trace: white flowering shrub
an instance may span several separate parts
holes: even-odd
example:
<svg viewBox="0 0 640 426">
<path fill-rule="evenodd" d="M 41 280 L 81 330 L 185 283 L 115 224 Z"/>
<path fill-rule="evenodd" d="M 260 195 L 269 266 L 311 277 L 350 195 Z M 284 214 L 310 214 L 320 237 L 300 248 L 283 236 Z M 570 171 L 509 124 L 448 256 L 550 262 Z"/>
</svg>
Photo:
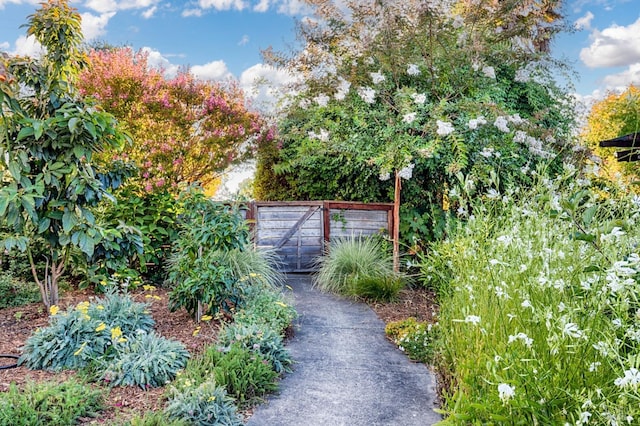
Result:
<svg viewBox="0 0 640 426">
<path fill-rule="evenodd" d="M 630 197 L 612 198 L 614 191 L 585 187 L 585 179 L 568 166 L 565 174 L 555 180 L 541 179 L 534 190 L 511 194 L 468 206 L 472 213 L 467 224 L 448 240 L 437 244 L 423 264 L 422 274 L 426 284 L 438 288 L 441 294 L 440 329 L 443 360 L 451 384 L 444 408 L 446 415 L 481 423 L 507 421 L 512 424 L 636 424 L 640 418 L 640 372 L 640 261 L 638 221 L 640 217 L 640 205 Z"/>
<path fill-rule="evenodd" d="M 541 47 L 524 46 L 536 38 L 536 20 L 544 20 L 545 34 L 550 38 L 556 23 L 545 22 L 540 10 L 530 10 L 513 0 L 498 3 L 486 0 L 459 3 L 410 1 L 396 2 L 347 2 L 339 8 L 330 0 L 309 0 L 310 6 L 317 6 L 317 16 L 302 25 L 299 44 L 305 48 L 286 57 L 274 56 L 271 60 L 301 78 L 279 120 L 279 139 L 260 147 L 255 186 L 257 199 L 283 200 L 298 199 L 336 199 L 387 203 L 395 197 L 392 179 L 399 171 L 403 180 L 401 233 L 410 247 L 442 236 L 446 214 L 445 188 L 454 186 L 458 172 L 473 178 L 480 190 L 504 192 L 509 188 L 532 183 L 530 172 L 540 163 L 552 163 L 547 169 L 551 175 L 559 171 L 562 157 L 577 154 L 562 145 L 571 143 L 573 122 L 570 98 L 552 79 L 554 66 Z M 496 33 L 496 22 L 503 22 L 502 33 Z"/>
</svg>

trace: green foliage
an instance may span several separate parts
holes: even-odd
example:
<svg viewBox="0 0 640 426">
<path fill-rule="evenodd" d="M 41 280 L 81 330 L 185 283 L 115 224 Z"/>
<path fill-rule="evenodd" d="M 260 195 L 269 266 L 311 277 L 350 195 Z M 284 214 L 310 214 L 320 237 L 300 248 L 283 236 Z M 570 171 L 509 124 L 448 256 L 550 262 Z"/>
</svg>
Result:
<svg viewBox="0 0 640 426">
<path fill-rule="evenodd" d="M 76 76 L 83 63 L 79 47 L 82 39 L 80 28 L 80 15 L 63 1 L 41 3 L 41 8 L 29 17 L 29 31 L 45 48 L 45 55 L 39 60 L 16 58 L 7 60 L 4 67 L 10 75 L 9 83 L 0 82 L 0 155 L 5 159 L 0 166 L 0 218 L 11 230 L 11 234 L 3 236 L 2 244 L 6 250 L 18 249 L 27 253 L 35 281 L 39 287 L 45 306 L 56 305 L 58 298 L 58 281 L 65 269 L 72 249 L 77 248 L 87 256 L 92 256 L 98 243 L 102 240 L 104 229 L 98 226 L 91 208 L 102 200 L 111 198 L 102 181 L 98 178 L 92 162 L 93 154 L 107 148 L 119 149 L 128 139 L 127 135 L 119 131 L 114 117 L 78 99 L 74 84 Z M 44 271 L 38 271 L 31 247 L 36 240 L 44 242 L 48 260 Z"/>
<path fill-rule="evenodd" d="M 9 386 L 9 391 L 0 393 L 0 426 L 27 426 L 38 425 L 65 426 L 77 424 L 81 418 L 97 417 L 99 412 L 103 407 L 103 395 L 101 391 L 75 381 L 71 379 L 59 384 L 47 382 L 38 383 L 28 382 L 20 388 L 13 383 Z"/>
<path fill-rule="evenodd" d="M 287 349 L 285 348 L 282 337 L 278 332 L 263 325 L 246 325 L 233 323 L 223 329 L 218 336 L 219 345 L 229 348 L 236 346 L 250 350 L 260 355 L 269 362 L 274 370 L 278 373 L 290 371 L 290 367 L 293 362 Z"/>
<path fill-rule="evenodd" d="M 184 307 L 190 314 L 198 319 L 202 306 L 206 307 L 206 312 L 213 314 L 221 309 L 229 312 L 241 302 L 243 289 L 238 283 L 239 275 L 244 275 L 246 267 L 241 262 L 227 263 L 229 256 L 226 252 L 248 248 L 248 227 L 236 209 L 210 201 L 201 191 L 192 190 L 182 195 L 184 212 L 180 219 L 180 229 L 179 236 L 174 245 L 169 267 L 169 281 L 175 286 L 170 293 L 170 309 L 175 310 Z"/>
<path fill-rule="evenodd" d="M 232 346 L 226 350 L 211 345 L 203 354 L 188 363 L 187 367 L 179 376 L 174 385 L 178 388 L 185 388 L 198 386 L 209 378 L 213 378 L 216 384 L 224 387 L 229 395 L 233 396 L 239 404 L 244 405 L 255 403 L 257 399 L 277 389 L 277 380 L 278 375 L 272 368 L 270 363 L 265 360 L 262 356 L 247 348 L 236 346 Z"/>
<path fill-rule="evenodd" d="M 132 301 L 130 296 L 111 293 L 93 303 L 82 302 L 61 312 L 57 306 L 52 307 L 48 326 L 39 329 L 26 340 L 19 362 L 31 369 L 42 369 L 58 371 L 64 369 L 82 369 L 102 358 L 109 357 L 113 352 L 108 350 L 121 339 L 125 339 L 139 332 L 147 332 L 153 327 L 154 321 L 147 310 L 147 304 Z"/>
<path fill-rule="evenodd" d="M 235 312 L 234 317 L 234 322 L 238 324 L 262 326 L 274 330 L 283 335 L 297 315 L 296 311 L 289 297 L 281 291 L 276 288 L 266 286 L 252 285 L 246 290 L 243 302 L 242 307 Z"/>
<path fill-rule="evenodd" d="M 121 294 L 112 289 L 106 293 L 104 297 L 98 298 L 89 305 L 88 315 L 104 323 L 108 329 L 116 327 L 120 327 L 122 334 L 126 336 L 142 332 L 149 332 L 153 329 L 155 322 L 150 313 L 148 304 L 134 301 L 129 294 Z"/>
<path fill-rule="evenodd" d="M 393 270 L 393 261 L 391 255 L 384 251 L 382 243 L 379 239 L 368 237 L 361 238 L 351 237 L 332 241 L 327 254 L 318 258 L 318 270 L 313 277 L 313 284 L 324 291 L 345 295 L 352 294 L 354 283 L 362 277 L 376 277 L 384 279 L 397 279 L 396 275 Z"/>
<path fill-rule="evenodd" d="M 437 269 L 445 265 L 447 270 L 439 271 L 424 267 L 434 285 L 447 287 L 440 295 L 439 332 L 443 371 L 451 385 L 445 394 L 443 412 L 454 425 L 461 421 L 483 423 L 501 421 L 517 424 L 584 424 L 585 412 L 590 413 L 589 424 L 625 423 L 639 417 L 637 372 L 640 347 L 635 337 L 638 329 L 640 258 L 637 247 L 639 206 L 633 194 L 617 196 L 618 188 L 588 187 L 593 176 L 577 174 L 568 166 L 566 173 L 553 180 L 544 179 L 530 191 L 473 205 L 474 217 L 447 240 L 436 244 L 425 261 Z"/>
<path fill-rule="evenodd" d="M 189 426 L 188 420 L 178 419 L 169 420 L 164 412 L 145 412 L 143 416 L 137 415 L 135 416 L 121 426 Z"/>
<path fill-rule="evenodd" d="M 144 389 L 164 386 L 174 379 L 179 371 L 185 367 L 189 354 L 181 343 L 166 339 L 153 333 L 138 332 L 125 339 L 127 340 L 113 345 L 113 351 L 109 357 L 95 360 L 98 380 L 103 381 L 112 386 L 138 386 Z"/>
<path fill-rule="evenodd" d="M 24 281 L 15 277 L 10 272 L 0 272 L 0 309 L 9 307 L 20 306 L 31 303 L 36 302 L 40 300 L 40 296 L 38 288 L 33 283 Z"/>
<path fill-rule="evenodd" d="M 438 339 L 437 330 L 437 324 L 435 325 L 424 322 L 419 322 L 414 318 L 409 318 L 404 320 L 391 322 L 385 327 L 385 333 L 398 347 L 402 351 L 412 360 L 433 365 L 435 356 L 437 353 L 437 343 Z"/>
<path fill-rule="evenodd" d="M 70 308 L 65 312 L 60 312 L 51 316 L 49 325 L 37 330 L 26 340 L 19 363 L 31 369 L 41 369 L 57 371 L 64 369 L 80 369 L 86 367 L 89 363 L 103 355 L 111 341 L 108 331 L 96 331 L 102 322 L 95 318 L 91 318 L 87 315 L 85 305 L 82 307 Z"/>
<path fill-rule="evenodd" d="M 348 290 L 348 295 L 372 301 L 390 301 L 395 300 L 398 294 L 404 287 L 404 282 L 401 277 L 393 276 L 374 276 L 360 275 L 352 281 L 350 288 Z"/>
<path fill-rule="evenodd" d="M 224 387 L 217 385 L 214 380 L 208 380 L 196 387 L 189 387 L 182 390 L 173 389 L 172 395 L 169 398 L 165 413 L 171 419 L 180 419 L 188 421 L 190 424 L 200 426 L 212 425 L 229 426 L 240 426 L 243 424 L 237 413 L 237 409 L 235 405 L 232 397 L 228 396 Z"/>
</svg>

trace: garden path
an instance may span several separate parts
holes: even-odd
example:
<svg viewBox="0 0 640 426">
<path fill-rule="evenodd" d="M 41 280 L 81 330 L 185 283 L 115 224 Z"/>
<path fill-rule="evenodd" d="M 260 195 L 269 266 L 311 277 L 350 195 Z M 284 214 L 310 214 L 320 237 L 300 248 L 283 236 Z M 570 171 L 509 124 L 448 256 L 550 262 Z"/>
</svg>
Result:
<svg viewBox="0 0 640 426">
<path fill-rule="evenodd" d="M 287 282 L 293 289 L 295 304 L 299 317 L 294 324 L 295 333 L 287 346 L 295 362 L 294 371 L 285 376 L 280 385 L 280 391 L 258 407 L 248 422 L 248 426 L 318 426 L 323 425 L 378 426 L 422 426 L 435 424 L 442 418 L 433 411 L 437 401 L 434 375 L 424 365 L 412 362 L 385 337 L 384 324 L 367 305 L 346 300 L 314 290 L 309 275 L 290 275 Z"/>
</svg>

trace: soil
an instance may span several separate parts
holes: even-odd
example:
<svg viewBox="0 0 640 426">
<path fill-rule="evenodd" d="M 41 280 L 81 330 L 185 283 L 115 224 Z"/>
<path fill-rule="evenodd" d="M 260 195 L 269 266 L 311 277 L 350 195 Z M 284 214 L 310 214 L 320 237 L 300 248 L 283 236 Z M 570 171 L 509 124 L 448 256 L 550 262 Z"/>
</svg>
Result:
<svg viewBox="0 0 640 426">
<path fill-rule="evenodd" d="M 198 354 L 207 346 L 215 341 L 220 322 L 202 323 L 198 333 L 194 333 L 198 326 L 184 310 L 170 312 L 168 305 L 168 295 L 165 289 L 157 289 L 152 293 L 141 291 L 131 293 L 135 300 L 149 303 L 151 312 L 156 323 L 155 330 L 159 335 L 182 342 L 192 355 Z M 136 387 L 116 387 L 109 389 L 106 399 L 106 408 L 99 419 L 88 419 L 82 424 L 110 424 L 124 422 L 136 415 L 142 416 L 145 412 L 163 410 L 165 389 L 161 388 L 144 390 Z M 0 309 L 0 354 L 8 354 L 19 355 L 26 339 L 39 327 L 48 325 L 48 314 L 41 302 L 12 308 Z M 371 307 L 385 323 L 413 317 L 422 321 L 434 322 L 437 314 L 437 307 L 434 294 L 422 289 L 404 289 L 396 301 L 389 303 L 370 303 Z M 74 376 L 74 371 L 53 372 L 43 371 L 33 371 L 23 367 L 0 370 L 0 391 L 6 391 L 11 383 L 21 385 L 28 381 L 49 381 L 62 382 Z M 65 293 L 59 303 L 61 310 L 96 297 L 92 291 L 82 290 L 73 290 Z M 12 359 L 0 359 L 1 366 L 12 363 Z M 246 416 L 252 414 L 249 410 L 242 413 Z"/>
</svg>

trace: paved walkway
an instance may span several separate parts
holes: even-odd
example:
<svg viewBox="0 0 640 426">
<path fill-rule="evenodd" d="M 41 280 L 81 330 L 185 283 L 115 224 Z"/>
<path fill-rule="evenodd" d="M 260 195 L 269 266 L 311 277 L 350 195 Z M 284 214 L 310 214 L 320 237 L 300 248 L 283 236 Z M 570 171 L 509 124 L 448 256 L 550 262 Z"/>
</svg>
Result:
<svg viewBox="0 0 640 426">
<path fill-rule="evenodd" d="M 294 372 L 286 375 L 280 384 L 280 391 L 258 407 L 247 424 L 251 426 L 337 426 L 341 425 L 360 426 L 419 426 L 431 425 L 442 419 L 435 411 L 435 380 L 432 374 L 424 365 L 412 362 L 384 337 L 384 324 L 367 305 L 348 301 L 318 292 L 311 287 L 310 277 L 303 275 L 290 275 L 287 282 L 294 290 L 295 304 L 299 317 L 294 324 L 296 334 L 287 344 L 294 361 Z"/>
</svg>

